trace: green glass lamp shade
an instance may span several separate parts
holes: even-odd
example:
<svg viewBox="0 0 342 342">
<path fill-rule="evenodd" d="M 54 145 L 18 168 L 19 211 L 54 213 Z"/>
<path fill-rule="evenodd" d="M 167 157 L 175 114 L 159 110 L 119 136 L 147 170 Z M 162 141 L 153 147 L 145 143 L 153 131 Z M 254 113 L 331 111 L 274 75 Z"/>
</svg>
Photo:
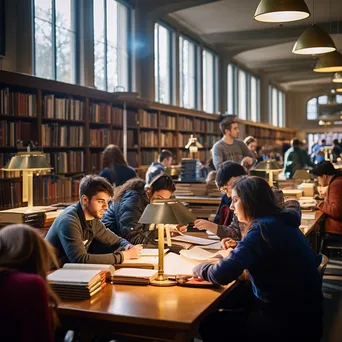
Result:
<svg viewBox="0 0 342 342">
<path fill-rule="evenodd" d="M 42 152 L 19 152 L 17 155 L 13 156 L 9 162 L 1 170 L 8 171 L 30 171 L 34 172 L 43 171 L 47 171 L 52 169 L 47 160 Z"/>
<path fill-rule="evenodd" d="M 332 82 L 337 83 L 342 83 L 342 72 L 337 72 L 339 73 L 335 73 L 333 78 Z"/>
<path fill-rule="evenodd" d="M 176 201 L 171 200 L 159 201 L 147 205 L 138 223 L 147 224 L 186 224 L 194 222 L 196 220 L 196 216 L 191 212 L 182 204 Z"/>
<path fill-rule="evenodd" d="M 254 170 L 259 171 L 281 171 L 282 169 L 282 168 L 275 160 L 269 159 L 258 163 L 254 169 Z"/>
<path fill-rule="evenodd" d="M 292 52 L 296 54 L 302 54 L 306 55 L 315 54 L 322 54 L 331 52 L 336 50 L 335 44 L 329 34 L 316 25 L 314 25 L 304 31 L 298 39 L 295 44 L 293 48 Z"/>
<path fill-rule="evenodd" d="M 301 20 L 306 18 L 310 16 L 309 10 L 304 0 L 261 0 L 256 10 L 254 17 L 255 20 L 263 22 L 287 22 Z"/>
<path fill-rule="evenodd" d="M 341 72 L 342 70 L 342 56 L 338 51 L 334 51 L 329 53 L 328 53 L 321 56 L 316 64 L 315 68 L 314 69 L 315 72 Z"/>
</svg>

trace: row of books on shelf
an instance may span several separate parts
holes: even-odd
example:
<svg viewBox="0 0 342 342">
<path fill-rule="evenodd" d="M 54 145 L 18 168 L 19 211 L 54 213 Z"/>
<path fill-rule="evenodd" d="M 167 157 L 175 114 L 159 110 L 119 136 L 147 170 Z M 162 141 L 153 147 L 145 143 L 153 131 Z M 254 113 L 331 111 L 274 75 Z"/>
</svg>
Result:
<svg viewBox="0 0 342 342">
<path fill-rule="evenodd" d="M 140 121 L 140 127 L 153 128 L 157 128 L 158 126 L 158 120 L 157 113 L 151 113 L 146 111 L 142 111 L 140 114 L 139 123 Z"/>
<path fill-rule="evenodd" d="M 175 116 L 165 115 L 161 115 L 160 118 L 160 128 L 165 129 L 177 130 L 176 129 L 176 118 Z"/>
<path fill-rule="evenodd" d="M 194 118 L 193 123 L 193 129 L 196 131 L 200 131 L 204 132 L 205 130 L 205 120 L 199 119 Z"/>
<path fill-rule="evenodd" d="M 48 159 L 52 168 L 55 174 L 76 173 L 85 173 L 85 155 L 83 151 L 69 151 L 67 152 L 61 152 L 51 153 L 45 154 L 47 159 Z"/>
<path fill-rule="evenodd" d="M 52 94 L 44 96 L 43 109 L 43 118 L 53 119 L 70 120 L 74 120 L 81 121 L 85 119 L 84 112 L 84 101 L 79 100 L 71 98 L 55 98 L 55 95 Z"/>
<path fill-rule="evenodd" d="M 191 118 L 186 117 L 182 116 L 179 116 L 179 129 L 186 130 L 193 130 L 193 119 Z"/>
<path fill-rule="evenodd" d="M 111 105 L 103 103 L 91 103 L 90 106 L 90 118 L 89 116 L 90 122 L 111 124 L 111 109 L 112 109 Z"/>
<path fill-rule="evenodd" d="M 285 132 L 283 131 L 266 128 L 260 127 L 256 127 L 247 125 L 246 128 L 246 135 L 251 135 L 257 138 L 281 139 L 292 139 L 294 133 L 290 132 Z"/>
<path fill-rule="evenodd" d="M 4 146 L 11 147 L 16 146 L 17 140 L 31 140 L 31 123 L 19 121 L 15 122 L 10 121 L 6 120 L 0 120 L 0 146 Z"/>
<path fill-rule="evenodd" d="M 183 147 L 188 143 L 189 139 L 191 136 L 191 134 L 186 134 L 178 133 L 178 147 Z M 198 142 L 204 146 L 205 142 L 204 136 L 200 135 L 195 135 L 195 138 L 196 136 Z"/>
<path fill-rule="evenodd" d="M 107 129 L 90 129 L 90 146 L 96 147 L 101 146 L 106 146 L 109 144 L 110 140 L 110 131 Z"/>
<path fill-rule="evenodd" d="M 143 147 L 151 147 L 158 146 L 158 133 L 154 131 L 142 131 L 141 133 L 140 131 L 140 136 L 141 142 L 140 146 Z"/>
<path fill-rule="evenodd" d="M 160 142 L 161 146 L 168 147 L 173 147 L 177 146 L 177 135 L 173 132 L 162 132 L 160 135 Z"/>
<path fill-rule="evenodd" d="M 37 116 L 36 95 L 34 94 L 29 94 L 18 92 L 10 92 L 9 88 L 0 88 L 0 115 L 8 115 L 13 116 L 15 115 L 20 116 L 35 117 Z"/>
<path fill-rule="evenodd" d="M 217 197 L 221 197 L 221 194 L 214 182 L 209 182 L 208 184 L 203 182 L 204 183 L 176 183 L 176 188 L 175 195 L 178 196 L 204 196 Z"/>
<path fill-rule="evenodd" d="M 211 133 L 220 134 L 219 125 L 217 121 L 207 121 L 207 133 Z"/>
<path fill-rule="evenodd" d="M 143 165 L 148 165 L 155 161 L 157 161 L 158 157 L 158 155 L 159 151 L 155 150 L 142 150 L 140 154 L 140 164 Z M 134 165 L 129 164 L 132 166 Z"/>
<path fill-rule="evenodd" d="M 41 126 L 42 144 L 43 147 L 66 147 L 71 146 L 76 147 L 74 146 L 84 147 L 84 126 L 65 126 L 54 123 L 50 124 L 44 124 Z"/>
<path fill-rule="evenodd" d="M 64 202 L 77 201 L 79 194 L 79 186 L 80 180 L 78 179 L 62 177 L 58 177 L 53 175 L 43 176 L 34 177 L 33 182 L 34 191 L 33 196 L 34 205 L 49 205 L 58 202 Z M 0 209 L 3 210 L 23 206 L 22 195 L 22 180 L 16 178 L 4 181 L 0 181 Z"/>
</svg>

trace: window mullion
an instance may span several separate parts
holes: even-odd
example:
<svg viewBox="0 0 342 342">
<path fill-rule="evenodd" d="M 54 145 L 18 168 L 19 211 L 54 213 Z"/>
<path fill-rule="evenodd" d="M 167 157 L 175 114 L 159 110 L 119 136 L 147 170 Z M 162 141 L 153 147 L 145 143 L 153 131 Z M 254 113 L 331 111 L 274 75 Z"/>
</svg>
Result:
<svg viewBox="0 0 342 342">
<path fill-rule="evenodd" d="M 107 64 L 108 60 L 107 55 L 108 50 L 107 43 L 108 45 L 107 36 L 107 0 L 104 0 L 104 76 L 105 90 L 108 91 L 108 83 Z"/>
</svg>

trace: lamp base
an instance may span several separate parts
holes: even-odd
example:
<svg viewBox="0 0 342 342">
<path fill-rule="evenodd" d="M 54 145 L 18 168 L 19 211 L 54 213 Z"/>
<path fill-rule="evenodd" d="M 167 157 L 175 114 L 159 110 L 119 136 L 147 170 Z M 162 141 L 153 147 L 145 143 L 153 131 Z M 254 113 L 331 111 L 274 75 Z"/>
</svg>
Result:
<svg viewBox="0 0 342 342">
<path fill-rule="evenodd" d="M 172 286 L 177 285 L 177 282 L 174 280 L 170 280 L 163 274 L 159 274 L 157 277 L 150 281 L 150 285 L 155 286 L 162 286 L 160 287 Z"/>
</svg>

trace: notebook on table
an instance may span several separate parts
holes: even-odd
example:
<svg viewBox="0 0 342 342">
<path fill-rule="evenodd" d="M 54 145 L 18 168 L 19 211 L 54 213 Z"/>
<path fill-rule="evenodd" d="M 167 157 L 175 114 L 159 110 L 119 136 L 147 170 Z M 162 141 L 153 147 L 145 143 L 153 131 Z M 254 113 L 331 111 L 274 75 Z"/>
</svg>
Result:
<svg viewBox="0 0 342 342">
<path fill-rule="evenodd" d="M 114 272 L 114 277 L 113 275 L 112 282 L 115 284 L 120 284 L 143 285 L 148 285 L 152 279 L 153 280 L 157 275 L 158 271 L 150 269 L 134 268 L 120 268 Z"/>
</svg>

